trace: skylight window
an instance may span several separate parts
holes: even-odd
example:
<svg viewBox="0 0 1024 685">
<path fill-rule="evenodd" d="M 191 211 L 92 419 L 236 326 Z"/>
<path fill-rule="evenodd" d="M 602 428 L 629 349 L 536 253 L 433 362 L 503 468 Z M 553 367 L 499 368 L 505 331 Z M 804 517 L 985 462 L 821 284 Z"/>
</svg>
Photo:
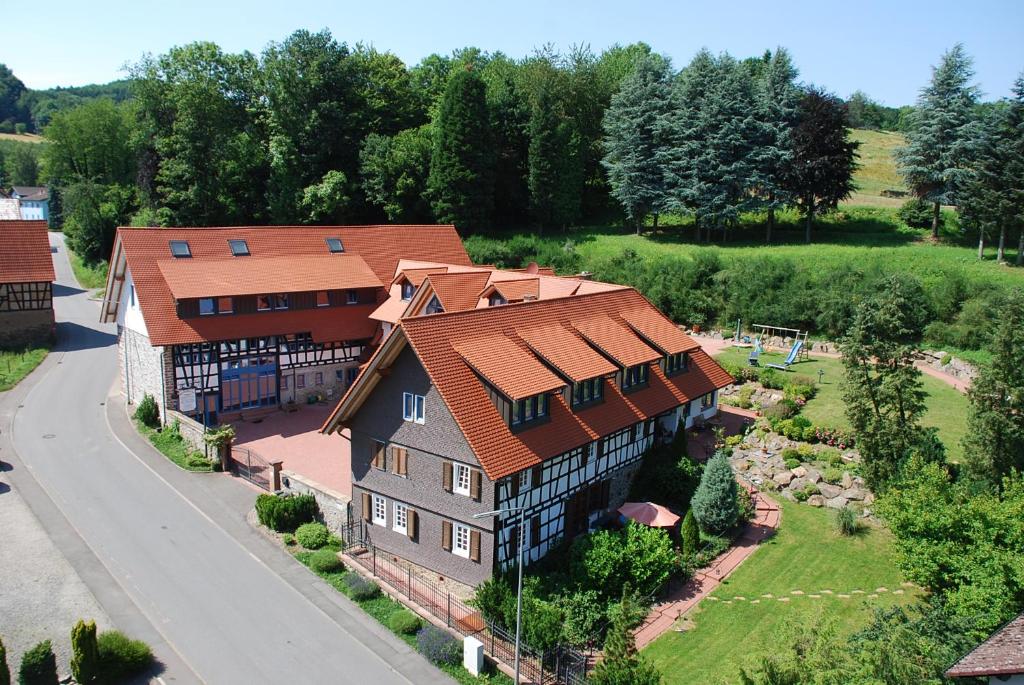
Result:
<svg viewBox="0 0 1024 685">
<path fill-rule="evenodd" d="M 169 242 L 171 254 L 176 258 L 189 258 L 192 256 L 188 242 L 184 241 L 173 240 Z"/>
<path fill-rule="evenodd" d="M 341 239 L 334 237 L 332 238 L 326 238 L 326 243 L 330 252 L 333 253 L 343 253 L 345 250 Z"/>
<path fill-rule="evenodd" d="M 233 256 L 249 256 L 250 252 L 247 243 L 244 239 L 233 239 L 228 241 Z"/>
</svg>

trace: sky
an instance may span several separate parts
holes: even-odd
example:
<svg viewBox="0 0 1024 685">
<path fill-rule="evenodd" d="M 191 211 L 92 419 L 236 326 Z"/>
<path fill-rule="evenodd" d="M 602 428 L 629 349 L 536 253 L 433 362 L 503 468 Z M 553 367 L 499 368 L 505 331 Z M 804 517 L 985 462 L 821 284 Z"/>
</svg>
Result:
<svg viewBox="0 0 1024 685">
<path fill-rule="evenodd" d="M 858 88 L 879 102 L 893 106 L 912 103 L 944 50 L 961 41 L 975 61 L 976 79 L 987 100 L 1007 96 L 1014 80 L 1024 69 L 1024 0 L 903 0 L 843 2 L 836 0 L 662 0 L 646 2 L 635 0 L 516 0 L 512 2 L 437 0 L 418 1 L 342 0 L 311 2 L 304 0 L 177 0 L 159 3 L 145 0 L 48 0 L 16 18 L 6 11 L 3 22 L 24 21 L 24 30 L 3 30 L 0 57 L 30 89 L 101 83 L 124 77 L 124 67 L 147 53 L 160 54 L 172 46 L 200 40 L 216 41 L 225 51 L 257 51 L 297 29 L 329 29 L 340 42 L 369 44 L 394 53 L 410 66 L 431 53 L 447 54 L 466 45 L 522 58 L 548 42 L 565 51 L 572 45 L 588 44 L 597 52 L 611 45 L 642 41 L 672 58 L 675 67 L 683 67 L 701 47 L 743 58 L 783 45 L 791 52 L 805 82 L 818 84 L 845 98 Z"/>
</svg>

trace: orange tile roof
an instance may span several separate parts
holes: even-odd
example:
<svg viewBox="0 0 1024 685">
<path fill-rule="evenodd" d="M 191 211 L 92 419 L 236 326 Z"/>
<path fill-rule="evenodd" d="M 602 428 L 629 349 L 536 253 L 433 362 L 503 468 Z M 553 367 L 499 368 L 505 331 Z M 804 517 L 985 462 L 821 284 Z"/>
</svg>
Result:
<svg viewBox="0 0 1024 685">
<path fill-rule="evenodd" d="M 479 302 L 480 292 L 485 286 L 490 276 L 489 271 L 471 272 L 437 274 L 429 276 L 427 280 L 444 309 L 448 312 L 459 311 L 476 308 Z"/>
<path fill-rule="evenodd" d="M 593 321 L 597 311 L 616 327 L 617 344 L 631 351 L 634 347 L 625 338 L 630 335 L 638 345 L 649 350 L 621 320 L 621 312 L 652 306 L 635 290 L 628 288 L 592 294 L 402 319 L 397 335 L 386 341 L 378 353 L 401 338 L 409 342 L 491 480 L 499 479 L 647 418 L 653 417 L 732 382 L 731 378 L 701 350 L 694 353 L 690 371 L 666 379 L 659 366 L 652 364 L 649 387 L 623 394 L 615 383 L 607 383 L 603 403 L 573 413 L 559 394 L 552 395 L 548 422 L 513 433 L 497 410 L 473 368 L 460 353 L 465 343 L 501 334 L 522 351 L 528 348 L 518 331 L 534 331 L 557 325 L 569 330 L 577 321 Z M 346 405 L 354 387 L 342 400 L 327 427 L 359 407 Z M 582 347 L 590 347 L 582 338 L 575 338 Z"/>
<path fill-rule="evenodd" d="M 594 316 L 573 322 L 573 326 L 581 335 L 622 366 L 627 367 L 658 359 L 662 355 L 647 345 L 626 326 L 602 313 Z"/>
<path fill-rule="evenodd" d="M 2 220 L 0 224 L 0 283 L 53 282 L 55 277 L 48 236 L 47 221 Z"/>
<path fill-rule="evenodd" d="M 698 343 L 684 333 L 657 309 L 653 307 L 647 307 L 621 313 L 623 320 L 646 340 L 666 354 L 675 354 L 688 351 L 699 347 Z"/>
<path fill-rule="evenodd" d="M 375 320 L 393 324 L 397 322 L 405 311 L 410 303 L 408 300 L 403 300 L 399 294 L 392 294 L 370 314 L 370 318 Z"/>
<path fill-rule="evenodd" d="M 540 282 L 538 278 L 529 278 L 531 279 L 503 280 L 493 282 L 490 287 L 485 290 L 486 293 L 492 290 L 497 292 L 508 302 L 514 302 L 521 301 L 529 297 L 535 299 L 539 297 Z"/>
<path fill-rule="evenodd" d="M 511 399 L 517 400 L 564 387 L 566 383 L 554 374 L 523 347 L 508 337 L 501 334 L 459 342 L 454 348 L 473 369 L 501 392 Z"/>
<path fill-rule="evenodd" d="M 160 260 L 158 266 L 172 294 L 178 299 L 218 296 L 253 295 L 277 292 L 284 293 L 338 289 L 383 287 L 381 281 L 358 254 L 342 254 L 315 256 L 259 257 L 239 257 L 226 260 L 193 260 L 189 258 Z"/>
<path fill-rule="evenodd" d="M 571 380 L 577 382 L 603 375 L 614 373 L 618 368 L 587 344 L 582 344 L 577 334 L 567 329 L 560 323 L 532 328 L 519 328 L 515 331 L 537 354 Z"/>
<path fill-rule="evenodd" d="M 442 274 L 447 272 L 447 267 L 441 266 L 439 267 L 413 268 L 404 270 L 392 281 L 397 283 L 403 280 L 407 280 L 418 289 L 426 277 L 432 274 Z"/>
<path fill-rule="evenodd" d="M 158 263 L 170 259 L 169 240 L 187 240 L 195 263 L 233 259 L 227 240 L 245 239 L 252 256 L 237 259 L 358 255 L 381 282 L 390 282 L 401 257 L 469 266 L 471 262 L 454 228 L 449 226 L 264 226 L 259 227 L 179 228 L 119 228 L 114 250 L 115 257 L 122 250 L 133 279 L 152 345 L 166 345 L 270 334 L 258 332 L 277 325 L 269 322 L 277 318 L 295 328 L 287 332 L 321 331 L 322 335 L 353 334 L 368 338 L 375 323 L 367 317 L 375 305 L 364 310 L 363 306 L 263 313 L 257 316 L 211 317 L 200 322 L 178 319 L 174 299 Z M 326 238 L 341 238 L 345 253 L 330 255 L 325 242 Z M 111 264 L 111 278 L 115 277 L 117 267 Z M 355 339 L 343 337 L 334 340 Z"/>
</svg>

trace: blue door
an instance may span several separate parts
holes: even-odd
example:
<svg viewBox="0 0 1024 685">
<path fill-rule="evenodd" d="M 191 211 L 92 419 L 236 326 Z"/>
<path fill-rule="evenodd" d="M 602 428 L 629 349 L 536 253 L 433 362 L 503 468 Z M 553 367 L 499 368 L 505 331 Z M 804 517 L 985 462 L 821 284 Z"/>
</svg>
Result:
<svg viewBox="0 0 1024 685">
<path fill-rule="evenodd" d="M 264 406 L 274 406 L 278 404 L 277 367 L 275 358 L 271 356 L 254 356 L 222 362 L 220 384 L 220 411 L 231 411 Z"/>
</svg>

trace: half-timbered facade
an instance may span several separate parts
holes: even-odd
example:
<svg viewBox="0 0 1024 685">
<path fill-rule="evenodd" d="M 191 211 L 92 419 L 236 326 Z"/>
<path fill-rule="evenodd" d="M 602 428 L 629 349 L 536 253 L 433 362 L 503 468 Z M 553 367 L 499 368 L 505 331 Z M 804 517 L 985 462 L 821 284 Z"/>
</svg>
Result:
<svg viewBox="0 0 1024 685">
<path fill-rule="evenodd" d="M 52 284 L 55 279 L 46 221 L 2 220 L 0 224 L 0 347 L 21 348 L 43 342 L 53 336 L 54 321 Z"/>
<path fill-rule="evenodd" d="M 324 427 L 324 431 L 350 430 L 354 514 L 363 520 L 365 534 L 380 548 L 472 585 L 514 562 L 520 537 L 518 513 L 481 520 L 472 515 L 505 507 L 525 507 L 524 553 L 531 562 L 545 555 L 555 542 L 585 532 L 621 506 L 644 453 L 655 441 L 668 438 L 697 415 L 716 412 L 717 390 L 733 381 L 726 372 L 634 289 L 619 288 L 449 312 L 405 316 L 377 350 Z"/>
<path fill-rule="evenodd" d="M 369 316 L 387 296 L 384 285 L 393 278 L 400 255 L 466 265 L 470 262 L 452 226 L 364 226 L 346 227 L 120 228 L 115 241 L 102 315 L 104 321 L 117 321 L 123 389 L 130 403 L 149 393 L 166 408 L 174 409 L 209 424 L 288 403 L 305 401 L 309 395 L 336 397 L 355 379 L 361 358 L 380 332 L 379 324 Z"/>
</svg>

